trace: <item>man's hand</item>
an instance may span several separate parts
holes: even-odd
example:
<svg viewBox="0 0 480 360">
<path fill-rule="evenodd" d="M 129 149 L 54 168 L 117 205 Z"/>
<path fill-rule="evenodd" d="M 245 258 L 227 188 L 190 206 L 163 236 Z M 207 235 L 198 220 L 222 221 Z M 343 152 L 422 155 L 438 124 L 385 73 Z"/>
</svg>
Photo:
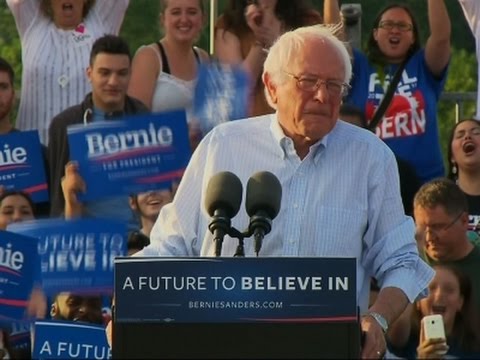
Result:
<svg viewBox="0 0 480 360">
<path fill-rule="evenodd" d="M 361 359 L 379 359 L 383 358 L 386 351 L 386 342 L 384 334 L 382 329 L 375 319 L 368 315 L 366 315 L 361 318 L 361 328 L 365 335 L 365 339 L 361 355 Z"/>
<path fill-rule="evenodd" d="M 68 219 L 79 217 L 82 215 L 83 206 L 81 202 L 78 200 L 77 193 L 86 191 L 86 186 L 84 181 L 78 172 L 78 164 L 75 162 L 69 161 L 65 167 L 65 176 L 62 178 L 61 183 L 63 193 L 65 200 L 65 218 Z"/>
<path fill-rule="evenodd" d="M 275 15 L 273 9 L 267 9 L 258 5 L 252 5 L 247 5 L 245 12 L 245 19 L 248 26 L 254 34 L 256 41 L 262 44 L 262 47 L 269 48 L 282 33 L 282 23 Z"/>
<path fill-rule="evenodd" d="M 27 314 L 32 317 L 39 319 L 45 318 L 46 313 L 47 309 L 47 300 L 45 295 L 42 289 L 36 286 L 32 291 L 27 305 Z"/>
</svg>

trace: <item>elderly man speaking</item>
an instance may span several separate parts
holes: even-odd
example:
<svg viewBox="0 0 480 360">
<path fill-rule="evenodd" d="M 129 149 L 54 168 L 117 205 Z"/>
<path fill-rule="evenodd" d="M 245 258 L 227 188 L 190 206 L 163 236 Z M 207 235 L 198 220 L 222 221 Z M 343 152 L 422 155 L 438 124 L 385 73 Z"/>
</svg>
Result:
<svg viewBox="0 0 480 360">
<path fill-rule="evenodd" d="M 260 256 L 339 257 L 353 257 L 357 259 L 357 299 L 362 313 L 361 326 L 366 335 L 362 354 L 363 358 L 381 358 L 386 351 L 385 334 L 389 325 L 401 314 L 407 304 L 423 294 L 434 273 L 419 257 L 414 237 L 413 220 L 405 215 L 400 195 L 397 165 L 393 154 L 386 145 L 373 134 L 338 119 L 340 105 L 344 94 L 348 91 L 352 69 L 348 53 L 343 43 L 337 39 L 329 28 L 320 26 L 303 27 L 283 34 L 270 49 L 264 67 L 263 80 L 268 101 L 276 110 L 275 114 L 231 122 L 217 127 L 204 138 L 191 159 L 173 202 L 163 208 L 151 233 L 151 245 L 138 255 L 153 256 L 214 256 L 215 244 L 208 228 L 210 217 L 204 207 L 209 180 L 218 172 L 229 171 L 237 175 L 244 187 L 251 175 L 259 171 L 268 171 L 276 175 L 283 189 L 280 211 L 273 221 L 272 229 L 264 238 Z M 370 277 L 376 278 L 381 287 L 377 301 L 368 309 Z M 222 255 L 233 256 L 237 242 L 225 237 Z M 233 227 L 242 228 L 250 219 L 242 212 L 232 220 Z M 254 255 L 254 244 L 245 243 L 245 255 Z"/>
</svg>

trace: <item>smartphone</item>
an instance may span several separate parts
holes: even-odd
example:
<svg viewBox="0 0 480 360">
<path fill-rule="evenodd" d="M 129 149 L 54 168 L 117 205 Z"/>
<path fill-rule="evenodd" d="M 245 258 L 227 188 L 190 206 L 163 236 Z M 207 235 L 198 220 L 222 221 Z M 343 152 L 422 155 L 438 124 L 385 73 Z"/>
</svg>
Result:
<svg viewBox="0 0 480 360">
<path fill-rule="evenodd" d="M 446 339 L 443 318 L 439 313 L 434 315 L 428 315 L 423 318 L 423 324 L 425 337 L 426 339 L 441 338 Z"/>
</svg>

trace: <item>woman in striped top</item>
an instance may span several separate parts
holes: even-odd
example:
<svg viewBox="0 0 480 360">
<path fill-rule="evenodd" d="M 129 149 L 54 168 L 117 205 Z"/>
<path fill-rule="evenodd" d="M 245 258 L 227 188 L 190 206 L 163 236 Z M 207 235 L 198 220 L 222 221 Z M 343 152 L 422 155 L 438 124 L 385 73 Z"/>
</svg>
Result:
<svg viewBox="0 0 480 360">
<path fill-rule="evenodd" d="M 42 144 L 48 144 L 48 127 L 53 117 L 70 106 L 80 103 L 91 88 L 84 71 L 88 66 L 91 47 L 94 41 L 105 34 L 118 34 L 130 0 L 6 0 L 13 14 L 22 45 L 22 60 L 23 68 L 20 104 L 16 126 L 21 130 L 38 129 Z"/>
</svg>

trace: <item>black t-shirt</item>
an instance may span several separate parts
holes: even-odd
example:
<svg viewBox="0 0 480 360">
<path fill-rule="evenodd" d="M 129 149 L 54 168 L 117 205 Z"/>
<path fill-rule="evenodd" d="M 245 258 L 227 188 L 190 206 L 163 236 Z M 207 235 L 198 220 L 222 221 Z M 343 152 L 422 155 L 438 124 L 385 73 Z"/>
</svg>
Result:
<svg viewBox="0 0 480 360">
<path fill-rule="evenodd" d="M 478 234 L 480 235 L 480 195 L 473 195 L 465 194 L 467 199 L 469 211 L 469 230 L 474 231 Z"/>
<path fill-rule="evenodd" d="M 399 172 L 400 187 L 402 200 L 405 212 L 408 215 L 413 215 L 413 203 L 414 197 L 421 185 L 421 182 L 418 177 L 413 166 L 406 161 L 396 156 L 397 164 Z"/>
</svg>

